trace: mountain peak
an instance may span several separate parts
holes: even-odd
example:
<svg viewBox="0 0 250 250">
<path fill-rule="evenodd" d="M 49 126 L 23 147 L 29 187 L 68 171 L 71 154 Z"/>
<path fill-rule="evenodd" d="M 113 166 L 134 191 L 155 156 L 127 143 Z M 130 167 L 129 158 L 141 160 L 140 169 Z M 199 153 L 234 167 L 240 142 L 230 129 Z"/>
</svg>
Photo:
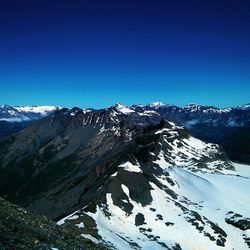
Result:
<svg viewBox="0 0 250 250">
<path fill-rule="evenodd" d="M 148 105 L 148 106 L 152 108 L 156 108 L 168 106 L 168 105 L 162 102 L 153 102 Z"/>
<path fill-rule="evenodd" d="M 7 104 L 3 104 L 2 106 L 1 104 L 1 108 L 11 108 L 11 106 Z"/>
<path fill-rule="evenodd" d="M 246 110 L 250 110 L 250 103 L 249 103 L 236 107 L 239 109 Z"/>
<path fill-rule="evenodd" d="M 195 103 L 189 103 L 187 104 L 182 108 L 189 109 L 196 110 L 202 107 L 206 107 Z"/>
<path fill-rule="evenodd" d="M 126 106 L 120 103 L 116 103 L 113 107 L 115 108 L 115 110 L 121 113 L 126 114 L 132 113 L 135 111 Z"/>
</svg>

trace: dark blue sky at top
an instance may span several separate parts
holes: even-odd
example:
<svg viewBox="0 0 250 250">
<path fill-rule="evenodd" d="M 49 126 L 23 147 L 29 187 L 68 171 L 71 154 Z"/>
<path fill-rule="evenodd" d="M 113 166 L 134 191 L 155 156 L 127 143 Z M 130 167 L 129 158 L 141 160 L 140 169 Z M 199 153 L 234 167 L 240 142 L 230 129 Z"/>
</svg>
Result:
<svg viewBox="0 0 250 250">
<path fill-rule="evenodd" d="M 103 107 L 119 102 L 129 105 L 136 103 L 145 103 L 157 101 L 180 105 L 192 102 L 203 104 L 213 104 L 221 107 L 238 105 L 250 102 L 250 0 L 161 0 L 143 1 L 133 0 L 121 1 L 70 0 L 66 1 L 46 0 L 0 0 L 0 103 L 14 105 L 39 105 L 52 104 L 64 106 Z"/>
</svg>

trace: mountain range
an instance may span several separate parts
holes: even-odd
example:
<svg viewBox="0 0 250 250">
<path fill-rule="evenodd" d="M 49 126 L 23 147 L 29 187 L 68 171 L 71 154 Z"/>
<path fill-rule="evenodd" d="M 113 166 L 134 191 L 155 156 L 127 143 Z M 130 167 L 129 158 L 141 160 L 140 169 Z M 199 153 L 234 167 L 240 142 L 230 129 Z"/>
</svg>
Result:
<svg viewBox="0 0 250 250">
<path fill-rule="evenodd" d="M 104 246 L 111 249 L 245 249 L 250 248 L 250 198 L 248 192 L 250 185 L 250 166 L 233 162 L 228 157 L 228 152 L 233 152 L 230 157 L 236 156 L 238 161 L 249 162 L 249 141 L 245 136 L 248 132 L 250 110 L 249 105 L 227 109 L 219 109 L 211 106 L 189 105 L 182 108 L 161 103 L 153 103 L 149 105 L 134 105 L 129 107 L 119 104 L 101 110 L 74 108 L 70 109 L 53 107 L 38 118 L 32 119 L 24 128 L 0 141 L 0 196 L 9 201 L 23 207 L 33 214 L 43 215 L 56 222 L 59 226 L 68 228 L 76 235 L 92 241 L 98 247 Z M 229 148 L 225 146 L 240 140 L 244 138 L 245 147 L 239 148 L 235 145 Z M 62 242 L 54 241 L 52 247 L 60 249 Z M 38 242 L 43 243 L 43 239 L 39 236 Z M 46 249 L 40 244 L 41 249 Z M 5 121 L 10 124 L 11 120 Z"/>
<path fill-rule="evenodd" d="M 3 105 L 1 106 L 0 107 L 0 140 L 9 136 L 14 133 L 18 132 L 29 125 L 33 122 L 42 118 L 50 114 L 61 107 L 51 106 L 18 106 L 14 107 L 7 105 Z"/>
<path fill-rule="evenodd" d="M 183 107 L 165 104 L 161 102 L 156 102 L 146 105 L 132 105 L 131 107 L 127 107 L 121 104 L 114 105 L 128 112 L 137 112 L 140 114 L 154 114 L 160 115 L 162 118 L 175 123 L 186 128 L 190 134 L 204 141 L 219 144 L 225 149 L 230 159 L 236 161 L 250 164 L 250 146 L 248 142 L 250 134 L 250 104 L 243 105 L 233 108 L 226 108 L 222 109 L 212 106 L 189 104 Z M 34 122 L 62 108 L 58 106 L 20 106 L 12 107 L 8 105 L 2 105 L 0 108 L 0 140 L 20 131 Z M 82 109 L 86 111 L 96 111 L 93 109 Z M 79 108 L 73 108 L 72 110 L 80 110 L 83 110 Z"/>
</svg>

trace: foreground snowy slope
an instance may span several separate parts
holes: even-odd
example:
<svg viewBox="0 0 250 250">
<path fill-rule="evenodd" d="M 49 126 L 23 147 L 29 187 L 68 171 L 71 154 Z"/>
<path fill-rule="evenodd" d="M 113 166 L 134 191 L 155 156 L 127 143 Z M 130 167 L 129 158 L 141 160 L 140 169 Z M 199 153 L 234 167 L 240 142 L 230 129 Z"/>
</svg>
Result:
<svg viewBox="0 0 250 250">
<path fill-rule="evenodd" d="M 248 191 L 250 187 L 250 167 L 246 165 L 240 165 L 227 161 L 225 156 L 217 145 L 204 143 L 199 140 L 183 134 L 185 130 L 172 124 L 172 126 L 159 129 L 143 137 L 148 142 L 140 144 L 141 150 L 130 155 L 130 159 L 117 166 L 116 170 L 98 191 L 97 199 L 81 209 L 59 221 L 58 224 L 70 223 L 75 225 L 81 232 L 82 236 L 97 241 L 110 243 L 115 249 L 223 249 L 245 249 L 249 248 L 250 226 L 250 207 L 250 197 Z M 236 214 L 236 222 L 232 224 L 232 218 Z M 243 229 L 240 225 L 243 221 L 247 227 Z M 154 136 L 159 136 L 155 141 Z"/>
<path fill-rule="evenodd" d="M 160 249 L 169 247 L 175 249 L 221 249 L 223 246 L 226 249 L 247 249 L 247 242 L 249 244 L 250 229 L 248 220 L 248 230 L 242 230 L 226 222 L 226 218 L 230 217 L 230 213 L 235 213 L 250 217 L 249 210 L 250 199 L 248 192 L 250 185 L 249 179 L 245 179 L 242 177 L 205 174 L 195 175 L 182 169 L 174 167 L 169 169 L 170 179 L 176 183 L 175 188 L 171 188 L 178 198 L 174 199 L 163 190 L 153 183 L 149 182 L 152 189 L 150 192 L 152 197 L 152 202 L 145 206 L 133 200 L 130 196 L 130 189 L 123 183 L 121 187 L 125 195 L 124 202 L 132 205 L 133 207 L 131 214 L 127 214 L 122 208 L 114 204 L 111 193 L 106 195 L 107 207 L 103 208 L 98 206 L 95 213 L 85 213 L 94 219 L 99 233 L 106 241 L 110 242 L 119 249 L 136 249 L 142 247 L 142 249 Z M 158 179 L 160 183 L 168 185 L 163 176 Z"/>
<path fill-rule="evenodd" d="M 165 248 L 174 249 L 223 249 L 248 249 L 250 242 L 250 220 L 245 217 L 250 217 L 249 205 L 250 203 L 249 191 L 250 185 L 249 175 L 250 176 L 249 166 L 236 166 L 236 173 L 242 176 L 231 175 L 211 174 L 194 174 L 181 168 L 171 167 L 168 170 L 168 174 L 158 177 L 158 186 L 153 182 L 149 182 L 150 187 L 150 195 L 153 199 L 147 204 L 142 204 L 131 197 L 132 190 L 125 184 L 121 184 L 122 194 L 119 202 L 116 195 L 110 192 L 106 194 L 106 203 L 97 206 L 94 212 L 87 212 L 88 209 L 79 210 L 65 219 L 59 221 L 59 224 L 65 223 L 72 223 L 84 231 L 82 236 L 93 239 L 88 233 L 93 231 L 93 235 L 98 234 L 105 241 L 111 243 L 116 249 L 161 249 Z M 246 230 L 242 230 L 238 224 L 232 225 L 228 220 L 235 214 L 242 215 L 246 225 Z M 124 173 L 119 172 L 111 178 L 120 178 Z M 172 180 L 175 184 L 170 185 L 166 178 Z M 131 205 L 131 212 L 125 209 Z M 162 184 L 165 188 L 159 188 Z M 94 219 L 90 224 L 90 218 Z M 96 236 L 98 242 L 100 238 Z M 242 175 L 241 170 L 245 173 Z M 137 172 L 138 175 L 143 174 Z M 168 191 L 164 190 L 166 187 Z"/>
</svg>

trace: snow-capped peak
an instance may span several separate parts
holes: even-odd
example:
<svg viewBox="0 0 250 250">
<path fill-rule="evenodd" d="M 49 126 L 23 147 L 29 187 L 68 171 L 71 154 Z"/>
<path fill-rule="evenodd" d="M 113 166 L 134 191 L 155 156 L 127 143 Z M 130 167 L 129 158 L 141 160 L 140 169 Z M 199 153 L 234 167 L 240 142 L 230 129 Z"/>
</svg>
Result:
<svg viewBox="0 0 250 250">
<path fill-rule="evenodd" d="M 127 114 L 135 112 L 135 111 L 124 105 L 120 103 L 118 103 L 114 106 L 116 110 L 116 111 L 120 112 L 124 114 Z"/>
<path fill-rule="evenodd" d="M 148 105 L 148 106 L 152 108 L 156 108 L 168 106 L 168 105 L 162 102 L 153 102 Z"/>
<path fill-rule="evenodd" d="M 250 110 L 250 103 L 248 103 L 244 105 L 238 107 L 238 109 L 245 110 Z"/>
<path fill-rule="evenodd" d="M 2 105 L 1 104 L 1 109 L 7 108 L 11 108 L 11 106 L 6 104 Z"/>
<path fill-rule="evenodd" d="M 196 111 L 201 109 L 202 107 L 206 107 L 204 106 L 193 103 L 190 103 L 188 104 L 183 107 L 184 109 L 188 109 L 192 111 Z"/>
</svg>

